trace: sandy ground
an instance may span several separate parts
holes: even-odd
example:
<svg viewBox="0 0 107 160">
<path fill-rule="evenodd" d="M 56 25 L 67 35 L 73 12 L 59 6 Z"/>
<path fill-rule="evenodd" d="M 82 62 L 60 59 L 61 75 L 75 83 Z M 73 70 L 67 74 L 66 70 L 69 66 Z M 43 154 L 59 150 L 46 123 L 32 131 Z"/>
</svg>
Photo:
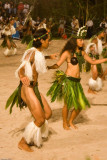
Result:
<svg viewBox="0 0 107 160">
<path fill-rule="evenodd" d="M 0 160 L 85 160 L 89 156 L 93 160 L 95 160 L 94 156 L 99 157 L 99 160 L 107 160 L 107 94 L 106 96 L 107 90 L 107 80 L 104 82 L 102 91 L 101 91 L 95 95 L 91 95 L 87 93 L 88 87 L 88 80 L 91 74 L 92 73 L 87 73 L 83 72 L 81 75 L 82 80 L 81 81 L 85 93 L 91 105 L 91 108 L 86 110 L 82 111 L 78 117 L 75 122 L 78 127 L 78 130 L 71 129 L 70 131 L 65 131 L 62 126 L 62 118 L 61 114 L 63 102 L 57 102 L 51 103 L 49 97 L 46 97 L 53 111 L 52 117 L 49 121 L 49 128 L 50 132 L 48 141 L 44 143 L 43 147 L 40 150 L 35 147 L 31 148 L 35 151 L 32 153 L 28 153 L 19 149 L 18 149 L 17 145 L 22 136 L 24 127 L 32 120 L 29 110 L 27 108 L 20 111 L 18 108 L 14 107 L 13 112 L 10 116 L 9 110 L 5 110 L 5 105 L 6 101 L 9 96 L 18 85 L 18 81 L 15 77 L 14 73 L 20 63 L 21 58 L 26 48 L 26 45 L 21 45 L 20 41 L 16 41 L 18 47 L 18 51 L 17 55 L 8 58 L 3 55 L 4 49 L 0 48 Z M 39 76 L 39 88 L 41 92 L 45 95 L 51 84 L 53 80 L 52 78 L 54 74 L 55 70 L 51 70 L 44 74 Z M 66 41 L 62 40 L 55 40 L 51 42 L 51 43 L 48 49 L 43 53 L 49 54 L 59 52 L 62 48 Z M 52 64 L 56 62 L 56 60 L 47 60 L 47 64 Z M 65 62 L 60 68 L 61 70 L 65 70 L 66 66 Z M 104 69 L 106 66 L 106 64 L 103 64 Z"/>
</svg>

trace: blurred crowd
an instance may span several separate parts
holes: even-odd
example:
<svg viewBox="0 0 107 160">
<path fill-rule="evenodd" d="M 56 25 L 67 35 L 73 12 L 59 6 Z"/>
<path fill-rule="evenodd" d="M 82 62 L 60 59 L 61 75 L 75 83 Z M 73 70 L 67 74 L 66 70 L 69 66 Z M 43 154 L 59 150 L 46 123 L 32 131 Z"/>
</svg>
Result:
<svg viewBox="0 0 107 160">
<path fill-rule="evenodd" d="M 75 34 L 79 28 L 85 25 L 86 25 L 87 29 L 87 38 L 91 38 L 95 33 L 94 28 L 94 21 L 90 18 L 85 22 L 84 23 L 84 18 L 82 15 L 79 19 L 75 16 L 74 16 L 71 18 L 69 18 L 69 22 L 64 16 L 60 18 L 57 17 L 57 20 L 52 17 L 51 17 L 47 19 L 45 18 L 35 17 L 35 20 L 32 19 L 29 15 L 32 6 L 29 5 L 29 4 L 21 2 L 21 1 L 17 4 L 10 0 L 8 3 L 8 1 L 4 3 L 3 4 L 0 0 L 0 38 L 3 38 L 3 31 L 8 24 L 9 24 L 11 19 L 14 19 L 13 27 L 14 26 L 16 30 L 16 35 L 15 33 L 12 37 L 17 39 L 21 39 L 26 35 L 28 35 L 33 36 L 36 30 L 42 28 L 44 28 L 50 31 L 51 32 L 55 33 L 54 35 L 57 37 L 61 38 L 66 39 L 73 34 Z M 105 31 L 105 40 L 107 43 L 107 17 L 103 18 L 105 19 L 102 18 L 102 23 L 101 21 L 98 25 L 98 27 L 102 27 Z M 30 39 L 29 39 L 27 43 L 28 43 Z"/>
</svg>

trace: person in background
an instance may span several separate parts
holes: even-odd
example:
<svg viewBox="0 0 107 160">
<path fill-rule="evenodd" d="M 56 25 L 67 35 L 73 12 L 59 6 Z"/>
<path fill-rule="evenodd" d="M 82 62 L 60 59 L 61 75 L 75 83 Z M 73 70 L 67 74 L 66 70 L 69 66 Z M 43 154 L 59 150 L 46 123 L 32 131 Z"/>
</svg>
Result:
<svg viewBox="0 0 107 160">
<path fill-rule="evenodd" d="M 86 21 L 87 31 L 87 38 L 91 38 L 93 34 L 93 21 L 89 18 L 87 22 Z"/>
</svg>

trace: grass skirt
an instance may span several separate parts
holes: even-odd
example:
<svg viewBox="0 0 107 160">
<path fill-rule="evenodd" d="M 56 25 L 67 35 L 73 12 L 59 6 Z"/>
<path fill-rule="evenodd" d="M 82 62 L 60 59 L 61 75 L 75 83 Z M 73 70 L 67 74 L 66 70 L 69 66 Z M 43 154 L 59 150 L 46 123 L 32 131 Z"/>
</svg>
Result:
<svg viewBox="0 0 107 160">
<path fill-rule="evenodd" d="M 102 52 L 102 54 L 103 58 L 107 58 L 107 47 L 105 47 Z M 107 63 L 106 61 L 105 63 Z"/>
<path fill-rule="evenodd" d="M 14 43 L 12 37 L 10 36 L 4 36 L 4 39 L 1 45 L 3 48 L 4 48 L 8 46 L 7 43 L 7 39 L 9 39 L 10 43 Z"/>
<path fill-rule="evenodd" d="M 7 109 L 10 105 L 10 115 L 12 112 L 13 107 L 16 103 L 16 106 L 20 108 L 20 109 L 24 109 L 22 108 L 27 107 L 27 104 L 22 100 L 21 96 L 21 92 L 22 82 L 20 82 L 19 86 L 18 86 L 8 99 L 6 103 L 5 109 Z M 41 98 L 40 93 L 38 89 L 38 84 L 37 82 L 33 89 L 35 93 L 35 94 L 38 99 L 40 103 L 42 108 L 44 108 Z M 30 85 L 32 85 L 32 82 L 30 82 Z"/>
<path fill-rule="evenodd" d="M 78 78 L 71 77 L 67 77 L 63 71 L 58 71 L 60 70 L 56 71 L 56 78 L 52 85 L 47 93 L 47 96 L 51 95 L 51 102 L 54 102 L 57 98 L 57 100 L 61 100 L 64 99 L 64 103 L 67 104 L 67 108 L 69 109 L 73 107 L 77 110 L 78 109 L 85 109 L 87 105 L 89 108 L 90 106 L 90 105 L 83 91 L 83 89 L 80 83 L 80 79 Z"/>
<path fill-rule="evenodd" d="M 102 73 L 102 68 L 101 64 L 96 64 L 97 70 L 99 75 L 103 74 Z M 89 72 L 91 69 L 91 64 L 88 62 L 86 62 L 85 67 L 86 72 Z M 98 60 L 99 59 L 99 55 L 96 55 L 94 58 Z M 89 56 L 92 58 L 90 55 Z"/>
<path fill-rule="evenodd" d="M 25 35 L 22 39 L 21 43 L 24 44 L 24 43 L 29 44 L 29 43 L 33 38 L 33 36 L 29 35 Z"/>
</svg>

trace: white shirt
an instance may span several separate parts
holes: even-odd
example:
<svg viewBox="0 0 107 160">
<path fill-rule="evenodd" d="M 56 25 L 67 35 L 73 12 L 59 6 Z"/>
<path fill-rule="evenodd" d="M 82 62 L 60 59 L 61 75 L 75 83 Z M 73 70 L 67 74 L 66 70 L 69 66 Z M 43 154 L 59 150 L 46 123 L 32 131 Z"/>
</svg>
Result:
<svg viewBox="0 0 107 160">
<path fill-rule="evenodd" d="M 88 27 L 92 27 L 93 25 L 93 21 L 92 20 L 88 20 L 86 24 Z"/>
<path fill-rule="evenodd" d="M 4 5 L 4 9 L 10 9 L 10 4 L 9 3 Z"/>
</svg>

